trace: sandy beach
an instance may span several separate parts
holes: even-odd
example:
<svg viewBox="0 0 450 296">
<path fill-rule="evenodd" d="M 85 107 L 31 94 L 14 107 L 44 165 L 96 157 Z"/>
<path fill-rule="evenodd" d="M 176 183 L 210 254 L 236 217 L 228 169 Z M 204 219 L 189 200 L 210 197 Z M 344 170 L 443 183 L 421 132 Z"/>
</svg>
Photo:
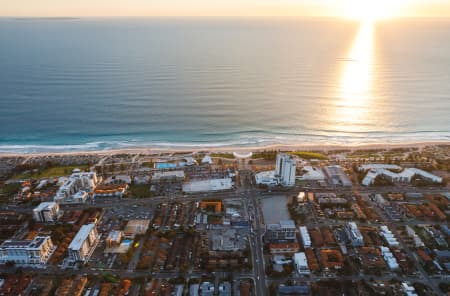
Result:
<svg viewBox="0 0 450 296">
<path fill-rule="evenodd" d="M 74 155 L 106 155 L 129 154 L 140 154 L 144 155 L 165 154 L 185 152 L 190 153 L 206 152 L 213 153 L 251 152 L 265 151 L 269 150 L 290 151 L 324 151 L 324 152 L 336 150 L 360 150 L 383 149 L 406 148 L 422 148 L 426 146 L 445 145 L 450 145 L 450 141 L 426 141 L 422 142 L 388 143 L 378 143 L 351 145 L 327 144 L 295 144 L 289 145 L 285 144 L 245 147 L 235 147 L 231 146 L 217 147 L 185 146 L 169 147 L 165 148 L 161 147 L 139 147 L 122 149 L 75 151 L 48 152 L 30 153 L 0 153 L 0 157 L 21 157 L 19 156 L 35 157 L 51 155 Z"/>
</svg>

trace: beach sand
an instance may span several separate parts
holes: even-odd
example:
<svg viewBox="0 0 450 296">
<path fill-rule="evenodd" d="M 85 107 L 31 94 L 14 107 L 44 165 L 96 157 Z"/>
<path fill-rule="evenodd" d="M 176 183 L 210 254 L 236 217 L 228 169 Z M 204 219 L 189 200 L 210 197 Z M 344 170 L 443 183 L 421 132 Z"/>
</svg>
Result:
<svg viewBox="0 0 450 296">
<path fill-rule="evenodd" d="M 220 147 L 195 147 L 189 146 L 169 147 L 165 148 L 157 147 L 140 147 L 120 149 L 85 151 L 51 152 L 27 153 L 0 153 L 0 157 L 16 157 L 20 156 L 35 157 L 51 155 L 70 155 L 74 156 L 79 155 L 87 155 L 91 154 L 96 155 L 138 154 L 146 155 L 165 154 L 185 152 L 190 153 L 206 152 L 211 153 L 253 152 L 272 150 L 283 151 L 322 151 L 326 152 L 336 150 L 361 150 L 382 149 L 405 148 L 422 148 L 426 146 L 446 145 L 450 145 L 450 141 L 437 141 L 425 142 L 395 143 L 390 143 L 347 145 L 321 144 L 300 144 L 286 145 L 282 144 L 262 146 L 246 147 L 234 147 L 230 146 Z"/>
</svg>

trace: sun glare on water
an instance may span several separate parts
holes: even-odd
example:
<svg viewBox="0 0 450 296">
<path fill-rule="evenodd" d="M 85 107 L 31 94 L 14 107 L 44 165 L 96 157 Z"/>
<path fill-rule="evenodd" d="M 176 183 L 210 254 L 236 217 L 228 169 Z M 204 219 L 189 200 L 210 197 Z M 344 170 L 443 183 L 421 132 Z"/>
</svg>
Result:
<svg viewBox="0 0 450 296">
<path fill-rule="evenodd" d="M 376 22 L 392 18 L 398 16 L 404 4 L 404 0 L 343 0 L 343 11 L 341 15 L 345 18 L 360 21 L 359 29 L 348 51 L 346 56 L 342 61 L 342 69 L 339 75 L 338 92 L 336 96 L 335 107 L 335 111 L 332 117 L 332 125 L 338 126 L 341 131 L 348 132 L 359 132 L 375 127 L 365 126 L 371 116 L 371 108 L 376 102 L 374 95 L 376 88 L 374 81 L 376 75 L 374 66 L 376 62 L 374 38 L 374 31 Z"/>
<path fill-rule="evenodd" d="M 343 11 L 343 15 L 345 18 L 354 19 L 367 22 L 368 21 L 377 21 L 392 18 L 398 16 L 401 12 L 402 8 L 404 8 L 405 2 L 407 0 L 344 0 Z"/>
</svg>

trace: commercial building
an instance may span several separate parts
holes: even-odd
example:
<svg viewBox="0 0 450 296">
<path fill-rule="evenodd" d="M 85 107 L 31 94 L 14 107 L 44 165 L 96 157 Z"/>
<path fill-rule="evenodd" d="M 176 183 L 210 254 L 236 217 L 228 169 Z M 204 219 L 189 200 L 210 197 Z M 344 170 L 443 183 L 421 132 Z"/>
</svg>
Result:
<svg viewBox="0 0 450 296">
<path fill-rule="evenodd" d="M 277 154 L 275 175 L 279 178 L 280 182 L 281 185 L 286 186 L 294 186 L 295 184 L 296 172 L 296 159 L 291 155 L 282 153 L 278 153 L 280 154 Z"/>
<path fill-rule="evenodd" d="M 69 256 L 69 262 L 87 262 L 92 254 L 94 250 L 97 245 L 99 237 L 96 227 L 94 223 L 91 224 L 83 225 L 73 239 L 68 248 Z"/>
<path fill-rule="evenodd" d="M 77 203 L 81 201 L 84 203 L 85 199 L 80 199 L 80 196 L 74 197 L 77 193 L 82 192 L 83 197 L 88 192 L 93 191 L 98 183 L 98 179 L 95 172 L 80 172 L 76 173 L 73 173 L 64 183 L 59 189 L 54 197 L 54 201 L 60 203 Z"/>
<path fill-rule="evenodd" d="M 300 234 L 302 241 L 304 249 L 305 248 L 310 248 L 311 246 L 311 238 L 308 231 L 306 226 L 302 226 L 300 227 L 299 228 Z"/>
<path fill-rule="evenodd" d="M 33 210 L 33 217 L 35 221 L 45 223 L 52 223 L 57 221 L 61 215 L 59 205 L 55 202 L 42 202 L 34 209 Z"/>
<path fill-rule="evenodd" d="M 130 239 L 134 239 L 135 236 L 145 234 L 148 229 L 150 224 L 150 220 L 148 219 L 137 219 L 135 220 L 130 220 L 125 227 L 124 232 L 123 230 L 124 236 L 124 237 Z"/>
<path fill-rule="evenodd" d="M 355 222 L 350 222 L 346 225 L 345 229 L 347 237 L 349 240 L 350 244 L 354 247 L 361 247 L 365 244 L 364 243 L 363 237 L 357 226 Z"/>
<path fill-rule="evenodd" d="M 234 184 L 234 183 L 231 178 L 227 177 L 229 178 L 210 179 L 204 180 L 195 180 L 184 183 L 183 182 L 182 189 L 183 191 L 188 193 L 199 192 L 216 191 L 229 190 L 233 188 Z"/>
<path fill-rule="evenodd" d="M 301 253 L 295 253 L 294 256 L 294 262 L 296 269 L 299 274 L 310 274 L 310 270 L 309 269 L 307 260 L 306 256 L 304 252 L 299 252 Z"/>
<path fill-rule="evenodd" d="M 309 181 L 321 181 L 325 180 L 325 176 L 321 168 L 309 166 L 305 166 L 303 167 L 302 167 L 300 175 L 296 177 L 298 180 Z"/>
<path fill-rule="evenodd" d="M 183 170 L 176 170 L 174 171 L 158 171 L 153 174 L 151 181 L 153 183 L 157 183 L 161 181 L 175 179 L 173 180 L 181 181 L 185 179 L 185 174 Z"/>
<path fill-rule="evenodd" d="M 268 242 L 280 242 L 295 241 L 296 239 L 296 229 L 295 222 L 292 220 L 283 220 L 278 224 L 268 224 L 266 228 L 265 239 Z"/>
<path fill-rule="evenodd" d="M 328 166 L 324 168 L 325 175 L 326 175 L 328 179 L 330 184 L 334 186 L 350 187 L 353 185 L 352 184 L 348 177 L 339 165 L 332 165 L 332 166 Z"/>
<path fill-rule="evenodd" d="M 256 184 L 261 185 L 274 186 L 278 185 L 278 180 L 275 176 L 275 171 L 264 171 L 255 174 L 255 180 Z"/>
<path fill-rule="evenodd" d="M 3 242 L 0 246 L 0 264 L 4 264 L 8 262 L 13 262 L 17 265 L 32 266 L 37 266 L 41 265 L 46 264 L 48 260 L 51 256 L 56 248 L 53 244 L 50 236 L 37 236 L 32 240 L 7 240 Z"/>
<path fill-rule="evenodd" d="M 118 230 L 114 230 L 110 231 L 106 239 L 106 247 L 109 248 L 115 247 L 120 245 L 123 236 L 123 232 Z"/>
</svg>

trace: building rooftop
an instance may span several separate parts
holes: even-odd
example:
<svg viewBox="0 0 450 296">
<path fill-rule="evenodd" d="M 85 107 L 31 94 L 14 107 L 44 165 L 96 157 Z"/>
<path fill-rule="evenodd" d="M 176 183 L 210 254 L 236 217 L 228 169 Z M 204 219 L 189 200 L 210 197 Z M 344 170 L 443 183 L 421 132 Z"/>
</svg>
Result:
<svg viewBox="0 0 450 296">
<path fill-rule="evenodd" d="M 87 238 L 92 229 L 96 226 L 95 225 L 94 223 L 90 223 L 92 224 L 83 225 L 73 239 L 68 248 L 74 250 L 79 250 L 82 246 L 84 242 Z"/>
<path fill-rule="evenodd" d="M 36 211 L 41 211 L 55 206 L 56 204 L 56 202 L 42 202 L 33 210 Z"/>
</svg>

